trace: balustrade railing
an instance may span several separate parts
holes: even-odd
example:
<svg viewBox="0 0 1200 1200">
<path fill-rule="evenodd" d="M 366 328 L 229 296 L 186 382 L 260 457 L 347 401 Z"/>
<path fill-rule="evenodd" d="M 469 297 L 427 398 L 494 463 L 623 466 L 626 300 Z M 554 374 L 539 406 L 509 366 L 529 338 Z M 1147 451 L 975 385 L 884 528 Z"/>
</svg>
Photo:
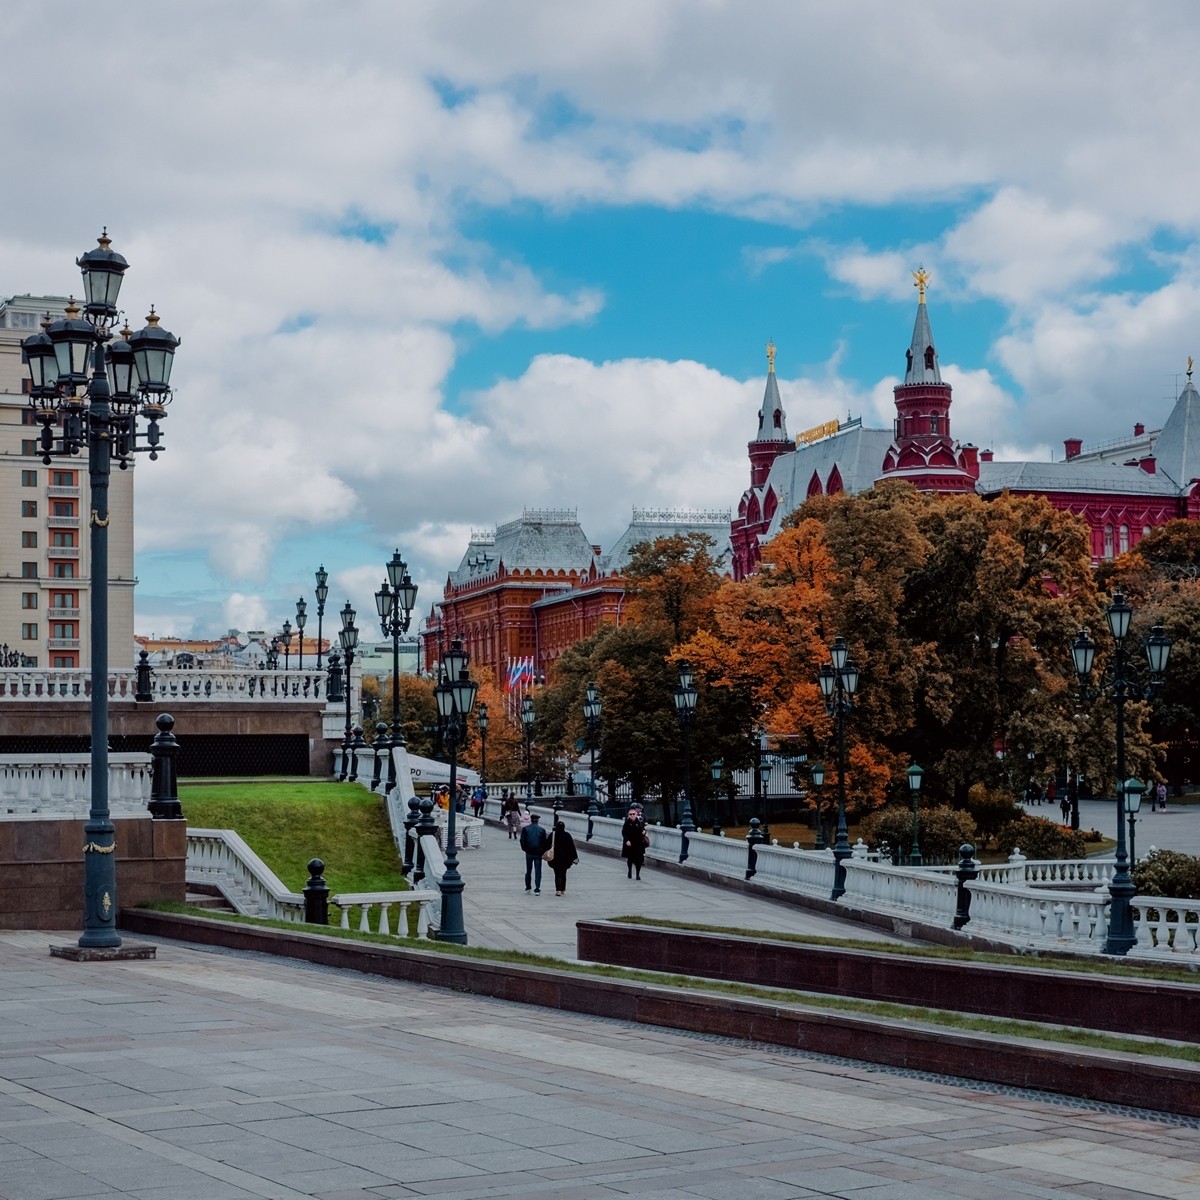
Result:
<svg viewBox="0 0 1200 1200">
<path fill-rule="evenodd" d="M 188 883 L 200 883 L 216 887 L 240 914 L 302 923 L 304 916 L 304 896 L 287 889 L 274 873 L 234 830 L 188 829 L 185 876 Z"/>
<path fill-rule="evenodd" d="M 278 671 L 187 669 L 154 669 L 152 691 L 153 701 L 162 702 L 180 698 L 198 702 L 210 701 L 224 704 L 242 702 L 323 703 L 326 698 L 326 677 L 324 671 Z M 0 668 L 0 701 L 37 702 L 64 700 L 89 700 L 92 694 L 90 672 L 85 669 Z M 135 700 L 136 673 L 131 669 L 109 672 L 107 693 L 110 700 Z"/>
<path fill-rule="evenodd" d="M 1137 896 L 1132 900 L 1137 944 L 1130 953 L 1135 957 L 1172 958 L 1189 957 L 1193 960 L 1200 960 L 1200 900 L 1185 900 L 1159 897 Z"/>
<path fill-rule="evenodd" d="M 329 902 L 340 909 L 340 928 L 351 929 L 350 921 L 352 909 L 359 909 L 359 920 L 356 928 L 361 932 L 372 932 L 387 936 L 393 936 L 389 912 L 394 905 L 398 908 L 394 936 L 403 939 L 411 937 L 422 939 L 428 938 L 430 923 L 430 912 L 435 900 L 428 890 L 414 889 L 404 892 L 342 893 L 331 897 Z M 409 911 L 414 906 L 417 910 L 415 922 L 410 922 Z M 374 924 L 371 918 L 376 913 Z"/>
<path fill-rule="evenodd" d="M 7 754 L 0 763 L 0 817 L 46 816 L 87 818 L 91 802 L 91 754 L 54 754 Z M 109 753 L 109 808 L 113 817 L 144 815 L 151 791 L 151 758 L 148 753 Z"/>
</svg>

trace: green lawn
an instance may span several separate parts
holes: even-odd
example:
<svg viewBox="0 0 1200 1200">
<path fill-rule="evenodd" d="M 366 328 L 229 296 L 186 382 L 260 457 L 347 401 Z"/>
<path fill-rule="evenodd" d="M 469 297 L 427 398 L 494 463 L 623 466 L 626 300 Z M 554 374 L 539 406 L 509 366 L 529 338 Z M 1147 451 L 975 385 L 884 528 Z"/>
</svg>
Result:
<svg viewBox="0 0 1200 1200">
<path fill-rule="evenodd" d="M 184 813 L 191 827 L 235 830 L 292 891 L 301 891 L 308 879 L 307 862 L 314 857 L 324 860 L 326 880 L 332 892 L 401 891 L 407 886 L 401 874 L 382 799 L 354 785 L 332 783 L 243 781 L 209 785 L 181 785 L 179 792 Z"/>
</svg>

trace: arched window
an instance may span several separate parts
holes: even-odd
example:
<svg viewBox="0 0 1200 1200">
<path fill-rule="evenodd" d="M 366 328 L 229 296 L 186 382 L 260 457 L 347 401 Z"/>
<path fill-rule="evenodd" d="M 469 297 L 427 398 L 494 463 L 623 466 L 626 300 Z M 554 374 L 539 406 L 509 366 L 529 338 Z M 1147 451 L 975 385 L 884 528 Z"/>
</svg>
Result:
<svg viewBox="0 0 1200 1200">
<path fill-rule="evenodd" d="M 1114 553 L 1113 526 L 1107 523 L 1104 527 L 1104 545 L 1103 558 L 1112 558 Z"/>
<path fill-rule="evenodd" d="M 936 434 L 940 433 L 940 418 L 937 414 L 930 417 L 930 426 L 932 434 Z"/>
<path fill-rule="evenodd" d="M 1119 552 L 1123 554 L 1128 552 L 1130 547 L 1129 538 L 1129 525 L 1122 523 L 1119 528 Z"/>
<path fill-rule="evenodd" d="M 926 346 L 924 357 L 925 363 L 925 367 L 931 371 L 934 367 L 934 348 L 931 346 Z"/>
</svg>

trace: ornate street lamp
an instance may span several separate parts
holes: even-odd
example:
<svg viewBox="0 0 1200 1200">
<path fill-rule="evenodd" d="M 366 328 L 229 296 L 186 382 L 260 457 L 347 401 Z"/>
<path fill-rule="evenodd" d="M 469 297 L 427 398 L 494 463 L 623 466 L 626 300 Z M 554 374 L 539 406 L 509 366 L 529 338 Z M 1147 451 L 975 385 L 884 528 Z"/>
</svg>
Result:
<svg viewBox="0 0 1200 1200">
<path fill-rule="evenodd" d="M 587 809 L 588 822 L 586 840 L 590 841 L 594 835 L 593 820 L 600 815 L 596 787 L 596 737 L 602 714 L 602 703 L 594 682 L 588 682 L 583 707 L 584 718 L 588 734 L 588 742 L 590 754 L 590 797 Z"/>
<path fill-rule="evenodd" d="M 396 771 L 392 748 L 405 745 L 399 721 L 399 639 L 410 627 L 411 615 L 416 603 L 417 588 L 412 581 L 405 562 L 396 548 L 390 561 L 386 564 L 387 578 L 375 595 L 382 633 L 392 639 L 391 728 L 387 741 L 388 772 L 386 792 L 390 793 L 396 786 Z"/>
<path fill-rule="evenodd" d="M 339 781 L 355 782 L 357 778 L 357 757 L 351 753 L 354 737 L 351 715 L 352 697 L 352 667 L 358 643 L 359 632 L 354 622 L 356 614 L 348 600 L 341 612 L 342 629 L 338 633 L 343 656 L 345 688 L 345 722 L 343 759 Z"/>
<path fill-rule="evenodd" d="M 853 709 L 853 699 L 859 683 L 859 671 L 850 658 L 847 644 L 841 635 L 837 635 L 831 648 L 831 662 L 822 666 L 818 678 L 827 711 L 836 720 L 838 747 L 838 822 L 834 847 L 835 873 L 831 899 L 836 900 L 845 893 L 845 862 L 851 855 L 846 819 L 845 772 L 845 716 Z"/>
<path fill-rule="evenodd" d="M 112 338 L 119 316 L 116 304 L 127 261 L 112 249 L 105 229 L 94 248 L 75 261 L 82 274 L 84 293 L 83 319 L 73 298 L 63 319 L 47 322 L 43 330 L 24 340 L 21 346 L 31 374 L 30 403 L 34 422 L 41 426 L 39 446 L 43 463 L 87 449 L 91 503 L 89 520 L 91 592 L 90 615 L 91 671 L 91 806 L 84 832 L 84 914 L 80 948 L 116 949 L 122 944 L 115 925 L 118 910 L 115 862 L 115 831 L 109 808 L 108 736 L 108 564 L 109 485 L 113 459 L 125 470 L 138 452 L 157 460 L 161 437 L 159 425 L 171 400 L 170 374 L 178 339 L 161 327 L 153 308 L 139 333 L 123 328 L 117 341 Z"/>
<path fill-rule="evenodd" d="M 320 670 L 322 665 L 323 645 L 323 617 L 328 596 L 328 573 L 322 564 L 315 574 L 316 585 L 315 592 L 318 608 L 318 626 L 317 639 L 318 643 L 317 660 L 317 669 Z"/>
<path fill-rule="evenodd" d="M 486 702 L 479 702 L 478 707 L 477 726 L 480 738 L 481 748 L 481 768 L 480 773 L 481 783 L 486 786 L 487 780 L 486 749 L 486 741 L 490 720 Z"/>
<path fill-rule="evenodd" d="M 463 919 L 462 896 L 464 885 L 458 867 L 456 828 L 457 748 L 465 738 L 467 720 L 474 705 L 478 684 L 470 679 L 467 671 L 468 657 L 457 638 L 441 658 L 441 680 L 434 690 L 444 740 L 450 747 L 450 804 L 447 816 L 445 865 L 440 886 L 442 901 L 442 917 L 437 939 L 464 945 L 468 944 Z"/>
<path fill-rule="evenodd" d="M 1124 806 L 1128 821 L 1129 843 L 1129 853 L 1131 866 L 1137 866 L 1135 834 L 1136 816 L 1140 810 L 1144 789 L 1142 782 L 1136 778 L 1132 778 L 1125 781 L 1123 787 L 1125 802 Z"/>
<path fill-rule="evenodd" d="M 285 620 L 282 627 L 282 635 L 281 639 L 284 650 L 284 667 L 285 671 L 290 671 L 290 648 L 292 637 L 292 626 L 290 620 Z"/>
<path fill-rule="evenodd" d="M 919 866 L 923 865 L 919 842 L 919 798 L 921 785 L 924 772 L 918 764 L 912 764 L 907 772 L 907 776 L 913 812 L 912 841 L 909 859 L 909 866 Z"/>
<path fill-rule="evenodd" d="M 826 850 L 824 814 L 823 807 L 823 790 L 825 773 L 823 765 L 819 763 L 813 763 L 810 768 L 810 776 L 813 786 L 816 791 L 815 811 L 816 819 L 816 832 L 814 842 L 814 850 Z"/>
<path fill-rule="evenodd" d="M 756 769 L 758 775 L 762 817 L 762 826 L 761 831 L 765 839 L 769 839 L 771 810 L 770 799 L 770 783 L 773 771 L 773 763 L 768 759 L 761 759 Z"/>
<path fill-rule="evenodd" d="M 273 637 L 267 651 L 266 658 L 266 670 L 273 672 L 278 669 L 279 649 L 279 641 L 277 637 Z"/>
<path fill-rule="evenodd" d="M 1124 707 L 1129 697 L 1150 699 L 1162 684 L 1173 643 L 1158 624 L 1144 643 L 1150 675 L 1150 683 L 1143 688 L 1130 672 L 1125 648 L 1133 611 L 1121 592 L 1116 592 L 1104 613 L 1115 645 L 1109 685 L 1116 713 L 1117 841 L 1114 872 L 1109 888 L 1111 898 L 1108 931 L 1103 953 L 1123 956 L 1136 944 L 1131 903 L 1135 890 L 1129 867 L 1125 834 L 1125 740 Z M 1104 679 L 1096 688 L 1090 685 L 1090 675 L 1095 663 L 1096 647 L 1085 627 L 1080 630 L 1071 647 L 1073 663 L 1079 677 L 1082 695 L 1095 699 L 1104 689 Z"/>
<path fill-rule="evenodd" d="M 713 761 L 710 765 L 710 771 L 713 782 L 713 813 L 712 832 L 714 836 L 721 836 L 722 832 L 719 820 L 719 802 L 724 776 L 724 761 L 720 758 Z"/>
<path fill-rule="evenodd" d="M 692 815 L 690 765 L 690 731 L 695 712 L 698 693 L 693 684 L 693 673 L 688 663 L 680 662 L 678 670 L 679 684 L 673 694 L 676 713 L 684 733 L 684 780 L 682 816 L 679 825 L 681 836 L 680 863 L 688 859 L 688 835 L 696 830 Z"/>
<path fill-rule="evenodd" d="M 304 633 L 307 617 L 307 604 L 302 595 L 297 599 L 296 610 L 296 626 L 298 633 L 298 670 L 303 672 Z"/>
<path fill-rule="evenodd" d="M 525 759 L 527 808 L 532 799 L 531 741 L 535 715 L 532 698 L 527 694 L 523 699 L 520 711 L 520 717 L 525 739 Z"/>
</svg>

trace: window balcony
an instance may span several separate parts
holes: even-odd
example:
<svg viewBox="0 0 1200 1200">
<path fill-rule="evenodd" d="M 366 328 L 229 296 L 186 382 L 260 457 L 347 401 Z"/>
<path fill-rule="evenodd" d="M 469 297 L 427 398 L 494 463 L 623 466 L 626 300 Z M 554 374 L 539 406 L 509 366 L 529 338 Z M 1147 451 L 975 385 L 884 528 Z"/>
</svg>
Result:
<svg viewBox="0 0 1200 1200">
<path fill-rule="evenodd" d="M 47 557 L 52 560 L 55 559 L 68 559 L 77 560 L 80 556 L 80 548 L 77 546 L 50 546 L 46 548 L 47 550 Z"/>
<path fill-rule="evenodd" d="M 52 637 L 47 640 L 47 648 L 51 651 L 77 651 L 80 647 L 80 640 L 77 638 L 54 638 Z"/>
<path fill-rule="evenodd" d="M 80 518 L 77 516 L 67 516 L 49 515 L 47 518 L 47 526 L 53 529 L 57 528 L 62 529 L 78 529 L 80 526 Z"/>
<path fill-rule="evenodd" d="M 77 607 L 61 607 L 51 606 L 47 611 L 50 620 L 78 620 L 80 617 L 80 609 Z"/>
</svg>

